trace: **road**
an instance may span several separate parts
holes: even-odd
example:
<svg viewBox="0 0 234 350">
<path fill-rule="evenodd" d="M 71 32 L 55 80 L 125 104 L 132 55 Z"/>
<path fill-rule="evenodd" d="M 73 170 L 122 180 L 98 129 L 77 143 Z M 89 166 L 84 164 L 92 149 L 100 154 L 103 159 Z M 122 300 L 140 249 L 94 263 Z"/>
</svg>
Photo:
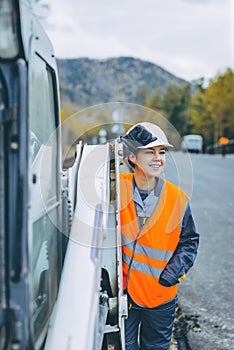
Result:
<svg viewBox="0 0 234 350">
<path fill-rule="evenodd" d="M 191 205 L 198 232 L 200 233 L 200 244 L 198 256 L 194 266 L 188 275 L 187 279 L 180 284 L 179 291 L 179 308 L 175 329 L 175 336 L 178 342 L 178 348 L 182 350 L 229 350 L 234 349 L 234 155 L 229 155 L 224 158 L 220 155 L 188 155 L 175 151 L 168 160 L 168 166 L 166 170 L 166 177 L 176 183 L 175 169 L 179 171 L 179 177 L 183 188 L 191 190 Z"/>
</svg>

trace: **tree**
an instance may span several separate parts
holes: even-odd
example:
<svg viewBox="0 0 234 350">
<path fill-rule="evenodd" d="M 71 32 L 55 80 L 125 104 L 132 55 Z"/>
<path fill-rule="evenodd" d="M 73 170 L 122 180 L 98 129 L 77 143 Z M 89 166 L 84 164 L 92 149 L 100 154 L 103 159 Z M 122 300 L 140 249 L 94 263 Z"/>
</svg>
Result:
<svg viewBox="0 0 234 350">
<path fill-rule="evenodd" d="M 141 84 L 140 85 L 136 93 L 135 99 L 133 100 L 135 100 L 137 104 L 144 105 L 146 103 L 147 95 L 147 87 L 145 82 Z"/>
<path fill-rule="evenodd" d="M 188 114 L 190 103 L 190 84 L 185 84 L 181 86 L 171 84 L 168 89 L 162 103 L 162 107 L 166 114 L 168 119 L 171 123 L 177 130 L 181 134 L 186 134 L 188 129 Z"/>
<path fill-rule="evenodd" d="M 189 133 L 200 134 L 203 136 L 205 144 L 209 144 L 213 143 L 214 135 L 214 121 L 211 116 L 207 111 L 205 107 L 206 106 L 205 99 L 205 90 L 203 89 L 198 88 L 196 93 L 191 99 L 191 103 L 189 111 L 188 126 L 188 131 Z"/>
<path fill-rule="evenodd" d="M 147 99 L 145 104 L 146 106 L 159 112 L 162 112 L 162 107 L 163 99 L 159 91 L 156 89 L 152 95 Z"/>
<path fill-rule="evenodd" d="M 191 106 L 189 114 L 189 121 L 190 127 L 193 132 L 202 134 L 205 139 L 206 143 L 216 143 L 220 137 L 224 136 L 230 138 L 234 138 L 234 101 L 233 97 L 234 93 L 234 73 L 230 68 L 225 73 L 217 76 L 211 80 L 207 88 L 198 88 L 196 93 L 191 102 Z"/>
<path fill-rule="evenodd" d="M 213 79 L 208 87 L 205 92 L 205 99 L 204 97 L 205 108 L 207 112 L 211 117 L 214 122 L 215 127 L 214 138 L 216 143 L 221 136 L 225 136 L 229 138 L 234 138 L 234 98 L 233 100 L 234 92 L 234 73 L 231 69 L 227 69 L 227 71 L 222 75 L 220 75 Z"/>
</svg>

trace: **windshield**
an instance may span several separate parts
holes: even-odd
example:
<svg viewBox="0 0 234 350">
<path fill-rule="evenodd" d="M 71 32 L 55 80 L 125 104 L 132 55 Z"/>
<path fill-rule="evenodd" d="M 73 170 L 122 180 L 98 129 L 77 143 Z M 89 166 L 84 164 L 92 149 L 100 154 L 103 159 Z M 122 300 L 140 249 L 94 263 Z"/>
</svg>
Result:
<svg viewBox="0 0 234 350">
<path fill-rule="evenodd" d="M 1 35 L 0 46 L 0 57 L 3 58 L 11 58 L 15 57 L 18 53 L 18 46 L 16 28 L 16 17 L 13 10 L 11 1 L 9 0 L 1 0 L 0 3 L 0 31 Z"/>
</svg>

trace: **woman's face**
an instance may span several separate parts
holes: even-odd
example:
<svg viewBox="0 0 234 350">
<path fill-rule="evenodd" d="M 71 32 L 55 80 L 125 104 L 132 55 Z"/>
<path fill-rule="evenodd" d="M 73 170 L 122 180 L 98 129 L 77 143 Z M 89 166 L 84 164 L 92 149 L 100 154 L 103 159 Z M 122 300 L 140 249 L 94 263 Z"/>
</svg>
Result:
<svg viewBox="0 0 234 350">
<path fill-rule="evenodd" d="M 166 160 L 165 152 L 166 152 L 164 146 L 155 146 L 155 147 L 144 149 L 140 149 L 137 155 L 131 154 L 130 154 L 129 158 L 131 161 L 135 166 L 135 173 L 142 173 L 147 177 L 155 177 L 159 176 L 162 172 L 165 166 Z"/>
</svg>

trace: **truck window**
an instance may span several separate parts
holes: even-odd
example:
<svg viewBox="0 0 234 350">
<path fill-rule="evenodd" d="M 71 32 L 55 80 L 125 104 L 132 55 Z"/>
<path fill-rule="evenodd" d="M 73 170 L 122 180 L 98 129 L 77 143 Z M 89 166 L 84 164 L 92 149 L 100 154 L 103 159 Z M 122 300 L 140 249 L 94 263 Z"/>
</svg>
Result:
<svg viewBox="0 0 234 350">
<path fill-rule="evenodd" d="M 28 239 L 29 243 L 29 267 L 31 279 L 31 287 L 32 309 L 31 322 L 33 330 L 33 340 L 39 347 L 45 335 L 45 331 L 56 298 L 58 282 L 58 269 L 60 264 L 59 245 L 59 238 L 57 226 L 58 222 L 58 208 L 59 204 L 58 195 L 58 158 L 57 154 L 58 140 L 55 132 L 56 128 L 56 117 L 55 98 L 53 86 L 53 72 L 41 57 L 35 54 L 31 63 L 31 67 L 29 85 L 29 107 L 30 119 L 29 123 L 30 129 L 29 134 L 31 167 L 31 171 L 29 177 L 30 199 L 30 206 L 29 235 Z"/>
<path fill-rule="evenodd" d="M 18 46 L 16 34 L 16 16 L 13 16 L 13 12 L 12 5 L 11 1 L 7 0 L 1 0 L 0 5 L 0 31 L 1 35 L 0 48 L 0 56 L 3 58 L 12 58 L 16 56 L 18 52 Z"/>
</svg>

